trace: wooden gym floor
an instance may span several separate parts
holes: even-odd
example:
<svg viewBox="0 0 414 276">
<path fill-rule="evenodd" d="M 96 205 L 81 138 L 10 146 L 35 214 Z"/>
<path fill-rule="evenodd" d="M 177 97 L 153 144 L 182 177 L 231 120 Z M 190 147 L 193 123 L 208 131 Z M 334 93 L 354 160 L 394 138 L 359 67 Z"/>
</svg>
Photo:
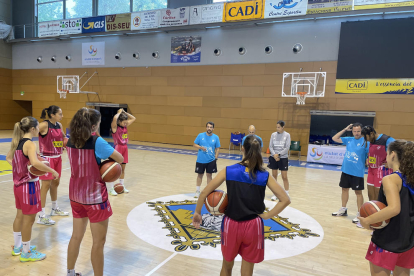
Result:
<svg viewBox="0 0 414 276">
<path fill-rule="evenodd" d="M 196 156 L 143 150 L 129 150 L 129 164 L 127 165 L 125 183 L 131 193 L 109 198 L 115 215 L 110 218 L 109 228 L 105 248 L 105 275 L 220 275 L 221 261 L 203 259 L 177 254 L 165 262 L 173 253 L 147 243 L 134 235 L 128 227 L 126 221 L 127 215 L 134 207 L 156 198 L 178 194 L 194 193 L 196 176 L 194 172 Z M 356 196 L 351 191 L 348 206 L 349 217 L 332 217 L 330 213 L 339 210 L 341 190 L 338 186 L 340 175 L 340 171 L 335 171 L 294 167 L 290 167 L 289 171 L 291 206 L 311 216 L 324 228 L 324 238 L 317 247 L 305 253 L 291 257 L 263 262 L 255 266 L 254 275 L 268 276 L 273 275 L 285 276 L 290 275 L 338 275 L 342 276 L 369 275 L 369 263 L 364 259 L 370 239 L 370 231 L 357 228 L 351 221 L 356 213 Z M 68 196 L 68 187 L 70 171 L 66 153 L 64 153 L 62 177 L 58 195 L 58 203 L 63 210 L 70 211 L 70 217 L 53 217 L 57 224 L 53 226 L 33 225 L 32 245 L 37 245 L 40 252 L 48 254 L 44 261 L 32 263 L 20 263 L 18 257 L 11 256 L 11 247 L 13 243 L 12 224 L 16 213 L 11 175 L 0 176 L 1 191 L 0 198 L 1 221 L 0 234 L 3 238 L 0 242 L 2 264 L 0 270 L 0 275 L 66 275 L 66 263 L 67 247 L 72 231 L 72 218 Z M 93 275 L 90 257 L 92 238 L 88 227 L 81 248 L 76 268 L 76 272 L 82 272 L 84 276 Z M 131 142 L 135 144 L 184 149 L 192 149 L 191 147 Z M 237 161 L 222 159 L 218 161 L 218 170 Z M 6 155 L 11 143 L 0 143 L 0 155 Z M 11 138 L 11 131 L 0 131 L 0 138 Z M 232 274 L 240 275 L 240 261 L 236 263 Z M 50 196 L 45 209 L 48 213 L 51 207 Z M 222 153 L 227 153 L 226 143 L 222 141 L 223 146 Z M 271 192 L 267 188 L 266 199 L 270 200 Z M 367 201 L 367 193 L 365 189 L 363 198 Z M 202 189 L 207 184 L 204 179 Z"/>
</svg>

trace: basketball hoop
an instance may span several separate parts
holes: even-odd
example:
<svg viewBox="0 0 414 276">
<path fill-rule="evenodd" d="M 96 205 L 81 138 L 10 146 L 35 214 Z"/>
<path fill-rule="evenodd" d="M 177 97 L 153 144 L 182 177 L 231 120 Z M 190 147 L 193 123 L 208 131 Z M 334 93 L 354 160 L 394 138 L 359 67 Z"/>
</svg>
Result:
<svg viewBox="0 0 414 276">
<path fill-rule="evenodd" d="M 62 98 L 66 99 L 66 96 L 69 91 L 70 90 L 67 90 L 59 89 L 58 92 L 60 94 L 60 98 Z"/>
<path fill-rule="evenodd" d="M 297 94 L 297 103 L 295 104 L 300 105 L 305 105 L 306 94 L 307 96 L 308 92 L 307 92 L 299 92 L 295 93 Z"/>
</svg>

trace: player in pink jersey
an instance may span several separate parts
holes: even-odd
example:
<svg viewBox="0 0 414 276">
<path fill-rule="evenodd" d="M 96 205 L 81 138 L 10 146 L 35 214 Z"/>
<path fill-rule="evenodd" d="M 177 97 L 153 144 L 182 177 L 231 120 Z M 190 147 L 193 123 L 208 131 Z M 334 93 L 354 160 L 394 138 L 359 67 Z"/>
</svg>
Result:
<svg viewBox="0 0 414 276">
<path fill-rule="evenodd" d="M 46 255 L 36 251 L 36 246 L 30 246 L 31 235 L 32 227 L 36 217 L 37 212 L 41 211 L 41 202 L 39 182 L 38 177 L 31 174 L 28 169 L 28 162 L 39 170 L 48 172 L 52 174 L 54 178 L 58 178 L 58 173 L 38 160 L 36 150 L 36 145 L 32 142 L 32 138 L 38 135 L 39 131 L 39 123 L 34 117 L 25 117 L 19 122 L 15 123 L 12 141 L 11 148 L 6 157 L 7 162 L 12 165 L 13 171 L 14 193 L 17 212 L 13 225 L 14 243 L 12 247 L 12 256 L 20 255 L 20 262 L 39 261 L 45 259 Z"/>
<path fill-rule="evenodd" d="M 368 194 L 369 200 L 377 200 L 381 186 L 382 178 L 392 173 L 392 169 L 388 168 L 387 161 L 386 163 L 387 149 L 391 142 L 395 141 L 395 139 L 385 134 L 378 134 L 372 126 L 365 126 L 362 130 L 361 134 L 364 138 L 366 142 L 369 142 L 369 153 L 367 161 L 368 163 L 368 176 L 367 180 Z"/>
<path fill-rule="evenodd" d="M 71 203 L 73 218 L 73 231 L 71 239 L 68 246 L 67 271 L 68 276 L 82 275 L 79 273 L 75 273 L 75 266 L 79 253 L 80 246 L 89 220 L 93 239 L 91 255 L 91 260 L 95 276 L 99 276 L 103 275 L 104 263 L 104 246 L 109 222 L 109 218 L 112 214 L 112 210 L 108 198 L 108 191 L 100 173 L 99 166 L 101 159 L 111 158 L 120 164 L 124 161 L 122 155 L 111 146 L 101 137 L 92 134 L 98 130 L 101 119 L 101 115 L 98 110 L 93 109 L 81 108 L 74 116 L 70 124 L 70 138 L 67 144 L 67 148 L 68 156 L 71 168 L 71 176 L 69 186 L 69 198 Z"/>
<path fill-rule="evenodd" d="M 137 119 L 130 114 L 126 112 L 121 108 L 114 117 L 111 126 L 111 131 L 114 142 L 115 148 L 117 151 L 121 153 L 124 158 L 124 162 L 122 164 L 122 173 L 119 180 L 124 187 L 124 192 L 128 193 L 130 191 L 125 188 L 124 178 L 125 176 L 125 168 L 128 161 L 128 145 L 127 147 L 128 139 L 128 132 L 127 127 L 133 123 Z M 117 195 L 113 188 L 114 184 L 113 182 L 109 183 L 110 187 L 109 193 L 113 196 Z"/>
<path fill-rule="evenodd" d="M 41 183 L 42 210 L 39 214 L 37 222 L 38 224 L 47 225 L 53 225 L 56 223 L 45 214 L 45 209 L 47 194 L 49 190 L 52 203 L 52 209 L 49 216 L 68 216 L 69 212 L 62 211 L 58 206 L 57 201 L 57 192 L 60 181 L 62 166 L 62 160 L 61 156 L 63 149 L 63 140 L 65 136 L 62 126 L 60 122 L 63 117 L 62 110 L 56 104 L 42 110 L 41 119 L 46 119 L 46 115 L 49 119 L 44 121 L 39 124 L 39 145 L 40 155 L 47 159 L 49 162 L 51 167 L 59 173 L 59 178 L 54 180 L 50 173 L 40 177 Z"/>
</svg>

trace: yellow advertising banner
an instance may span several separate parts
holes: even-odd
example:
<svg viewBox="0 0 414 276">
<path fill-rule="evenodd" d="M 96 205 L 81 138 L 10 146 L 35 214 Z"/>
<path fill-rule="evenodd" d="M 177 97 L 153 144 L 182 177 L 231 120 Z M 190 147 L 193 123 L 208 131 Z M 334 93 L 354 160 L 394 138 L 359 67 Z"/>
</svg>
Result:
<svg viewBox="0 0 414 276">
<path fill-rule="evenodd" d="M 107 15 L 106 18 L 106 30 L 107 32 L 114 31 L 131 30 L 131 14 L 129 13 L 127 14 Z"/>
<path fill-rule="evenodd" d="M 360 0 L 356 0 L 354 3 L 354 10 L 372 9 L 387 8 L 401 7 L 410 6 L 414 6 L 414 1 L 400 1 L 396 0 L 396 1 L 392 0 L 392 1 L 387 0 L 383 1 L 374 0 L 364 1 Z"/>
<path fill-rule="evenodd" d="M 338 94 L 344 94 L 342 93 L 351 94 L 414 94 L 414 78 L 412 79 L 337 79 L 336 82 L 335 92 Z"/>
<path fill-rule="evenodd" d="M 232 2 L 226 3 L 223 12 L 224 12 L 223 17 L 223 22 L 241 21 L 248 20 L 252 20 L 263 19 L 264 15 L 263 10 L 263 0 L 257 0 L 259 1 L 254 1 Z"/>
</svg>

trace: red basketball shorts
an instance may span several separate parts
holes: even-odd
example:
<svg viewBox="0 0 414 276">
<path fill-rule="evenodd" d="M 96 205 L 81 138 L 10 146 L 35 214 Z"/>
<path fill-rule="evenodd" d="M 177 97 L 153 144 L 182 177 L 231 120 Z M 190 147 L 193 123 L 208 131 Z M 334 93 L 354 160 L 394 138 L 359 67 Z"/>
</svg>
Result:
<svg viewBox="0 0 414 276">
<path fill-rule="evenodd" d="M 387 251 L 378 247 L 371 241 L 365 258 L 373 264 L 380 267 L 390 270 L 394 270 L 396 265 L 397 266 L 408 269 L 414 269 L 414 248 L 402 253 L 395 253 Z"/>
<path fill-rule="evenodd" d="M 24 215 L 36 214 L 42 210 L 41 203 L 41 198 L 39 181 L 38 180 L 24 183 L 18 186 L 14 186 L 14 190 L 15 200 L 16 209 L 20 209 Z"/>
<path fill-rule="evenodd" d="M 393 172 L 392 169 L 388 168 L 385 168 L 385 166 L 380 166 L 382 167 L 374 168 L 370 168 L 369 166 L 368 170 L 367 185 L 373 186 L 377 188 L 381 188 L 382 178 L 392 173 Z"/>
<path fill-rule="evenodd" d="M 124 158 L 123 164 L 127 164 L 128 162 L 128 146 L 126 145 L 116 145 L 115 147 L 115 151 L 116 149 Z"/>
<path fill-rule="evenodd" d="M 59 174 L 59 178 L 61 177 L 62 165 L 62 160 L 61 156 L 55 158 L 51 158 L 46 156 L 43 156 L 44 158 L 48 160 L 51 168 L 55 170 Z M 42 180 L 53 180 L 54 178 L 53 174 L 51 173 L 47 173 L 44 175 L 39 177 L 41 181 Z"/>
<path fill-rule="evenodd" d="M 245 261 L 253 263 L 261 263 L 264 259 L 264 227 L 263 220 L 259 217 L 246 221 L 235 221 L 226 216 L 224 216 L 221 227 L 221 248 L 224 259 L 229 262 L 233 261 L 239 253 Z"/>
<path fill-rule="evenodd" d="M 74 218 L 83 218 L 88 217 L 91 223 L 97 223 L 103 221 L 107 219 L 113 214 L 111 206 L 109 200 L 106 201 L 106 202 L 98 204 L 88 205 L 81 204 L 73 201 L 71 201 L 72 213 Z"/>
</svg>

